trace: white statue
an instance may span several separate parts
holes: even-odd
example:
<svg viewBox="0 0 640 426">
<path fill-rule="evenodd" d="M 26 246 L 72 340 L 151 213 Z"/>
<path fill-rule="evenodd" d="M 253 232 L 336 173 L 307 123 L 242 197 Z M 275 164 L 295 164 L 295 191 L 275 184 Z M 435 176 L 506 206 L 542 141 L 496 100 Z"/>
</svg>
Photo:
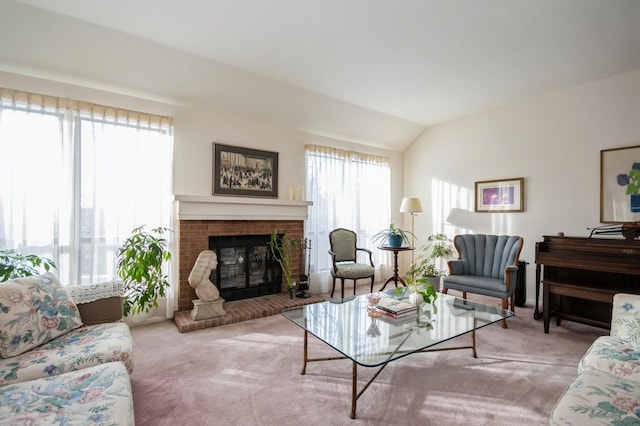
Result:
<svg viewBox="0 0 640 426">
<path fill-rule="evenodd" d="M 210 277 L 211 271 L 217 268 L 217 258 L 216 253 L 210 250 L 205 250 L 200 253 L 197 258 L 193 268 L 189 275 L 188 280 L 191 287 L 195 289 L 196 294 L 201 301 L 207 302 L 217 300 L 220 296 L 219 290 L 213 282 L 211 282 Z"/>
</svg>

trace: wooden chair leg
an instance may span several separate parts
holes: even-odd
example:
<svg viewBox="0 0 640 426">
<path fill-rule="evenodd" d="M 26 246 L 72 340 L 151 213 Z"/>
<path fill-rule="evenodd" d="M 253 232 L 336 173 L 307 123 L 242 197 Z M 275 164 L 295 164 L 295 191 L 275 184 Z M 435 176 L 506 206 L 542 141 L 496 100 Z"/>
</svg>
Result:
<svg viewBox="0 0 640 426">
<path fill-rule="evenodd" d="M 356 284 L 357 280 L 354 279 L 353 282 L 353 294 L 355 297 L 356 293 Z"/>
<path fill-rule="evenodd" d="M 336 279 L 337 278 L 333 277 L 333 283 L 331 292 L 331 296 L 329 297 L 333 298 L 335 289 Z"/>
<path fill-rule="evenodd" d="M 465 299 L 466 301 L 467 297 L 467 292 L 465 291 L 463 291 L 463 299 Z"/>
<path fill-rule="evenodd" d="M 341 278 L 341 298 L 344 299 L 344 283 L 345 279 L 343 278 Z"/>
<path fill-rule="evenodd" d="M 443 288 L 442 291 L 443 294 L 447 294 L 448 292 L 448 288 Z"/>
<path fill-rule="evenodd" d="M 371 277 L 371 280 L 370 293 L 373 293 L 374 279 L 374 277 Z"/>
</svg>

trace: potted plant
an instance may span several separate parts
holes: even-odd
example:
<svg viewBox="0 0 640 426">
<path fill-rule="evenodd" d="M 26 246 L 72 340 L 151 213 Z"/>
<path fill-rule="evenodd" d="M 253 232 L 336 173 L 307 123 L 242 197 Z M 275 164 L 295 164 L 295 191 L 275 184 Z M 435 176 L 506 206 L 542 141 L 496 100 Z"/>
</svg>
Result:
<svg viewBox="0 0 640 426">
<path fill-rule="evenodd" d="M 411 265 L 407 275 L 418 277 L 433 278 L 432 284 L 436 284 L 439 288 L 439 279 L 449 272 L 445 269 L 441 269 L 436 266 L 437 259 L 445 259 L 453 256 L 453 251 L 450 239 L 443 233 L 429 235 L 426 243 L 420 249 L 420 254 Z"/>
<path fill-rule="evenodd" d="M 430 320 L 423 318 L 423 305 L 428 306 L 427 311 L 428 311 L 427 318 L 431 318 L 431 314 L 437 314 L 437 306 L 433 303 L 437 300 L 438 295 L 434 287 L 427 278 L 408 274 L 406 280 L 406 289 L 409 293 L 409 301 L 416 306 L 418 311 L 416 318 L 416 322 L 418 326 L 426 326 L 430 324 Z M 400 287 L 396 289 L 396 296 L 400 295 L 405 289 Z"/>
<path fill-rule="evenodd" d="M 50 259 L 31 254 L 25 255 L 11 249 L 0 250 L 0 282 L 39 274 L 38 268 L 43 268 L 45 272 L 51 269 L 57 269 L 55 263 Z"/>
<path fill-rule="evenodd" d="M 117 272 L 124 284 L 124 291 L 123 310 L 125 315 L 147 312 L 158 306 L 158 298 L 164 297 L 169 286 L 168 276 L 163 273 L 162 268 L 163 264 L 171 259 L 171 254 L 167 247 L 167 241 L 163 236 L 165 232 L 172 232 L 168 229 L 163 227 L 155 228 L 148 232 L 144 230 L 144 225 L 132 230 L 130 237 L 126 239 L 117 252 Z"/>
<path fill-rule="evenodd" d="M 285 235 L 280 236 L 275 229 L 270 235 L 270 239 L 268 245 L 270 251 L 274 258 L 279 264 L 281 268 L 284 280 L 287 285 L 290 297 L 293 300 L 295 296 L 295 290 L 296 284 L 292 277 L 292 255 L 294 249 L 298 248 L 299 240 L 290 238 Z"/>
<path fill-rule="evenodd" d="M 380 244 L 384 245 L 386 241 L 389 247 L 401 247 L 403 242 L 410 245 L 409 237 L 414 235 L 409 231 L 405 231 L 391 223 L 388 228 L 382 230 L 378 232 L 372 236 L 372 242 L 380 241 Z"/>
</svg>

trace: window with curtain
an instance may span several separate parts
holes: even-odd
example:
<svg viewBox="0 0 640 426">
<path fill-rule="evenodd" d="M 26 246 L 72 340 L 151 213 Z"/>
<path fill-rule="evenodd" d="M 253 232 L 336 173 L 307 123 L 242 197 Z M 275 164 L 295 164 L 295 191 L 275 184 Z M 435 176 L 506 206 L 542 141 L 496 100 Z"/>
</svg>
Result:
<svg viewBox="0 0 640 426">
<path fill-rule="evenodd" d="M 0 89 L 0 157 L 4 160 L 0 172 L 0 248 L 14 249 L 25 254 L 35 254 L 53 259 L 58 268 L 56 273 L 64 284 L 87 284 L 110 280 L 116 277 L 116 251 L 134 227 L 144 225 L 147 230 L 161 226 L 171 228 L 171 201 L 173 126 L 172 119 L 65 99 Z"/>
<path fill-rule="evenodd" d="M 388 253 L 376 249 L 375 245 L 371 243 L 371 237 L 380 230 L 389 227 L 391 214 L 390 199 L 390 168 L 388 158 L 384 157 L 313 145 L 306 145 L 306 183 L 307 199 L 313 202 L 306 225 L 306 236 L 311 242 L 311 261 L 309 267 L 312 282 L 319 282 L 323 293 L 329 291 L 331 260 L 328 254 L 329 246 L 329 232 L 340 227 L 353 230 L 357 234 L 358 246 L 372 250 L 377 281 L 388 274 Z"/>
</svg>

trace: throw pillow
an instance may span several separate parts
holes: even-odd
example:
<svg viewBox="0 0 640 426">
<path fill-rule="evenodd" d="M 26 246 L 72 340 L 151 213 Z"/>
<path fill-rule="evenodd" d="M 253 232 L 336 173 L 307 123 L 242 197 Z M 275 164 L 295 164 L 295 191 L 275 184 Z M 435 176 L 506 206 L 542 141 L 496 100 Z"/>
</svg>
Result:
<svg viewBox="0 0 640 426">
<path fill-rule="evenodd" d="M 77 307 L 72 299 L 56 277 L 50 273 L 11 280 L 0 284 L 0 356 L 4 358 L 18 355 L 81 326 L 82 322 Z"/>
</svg>

